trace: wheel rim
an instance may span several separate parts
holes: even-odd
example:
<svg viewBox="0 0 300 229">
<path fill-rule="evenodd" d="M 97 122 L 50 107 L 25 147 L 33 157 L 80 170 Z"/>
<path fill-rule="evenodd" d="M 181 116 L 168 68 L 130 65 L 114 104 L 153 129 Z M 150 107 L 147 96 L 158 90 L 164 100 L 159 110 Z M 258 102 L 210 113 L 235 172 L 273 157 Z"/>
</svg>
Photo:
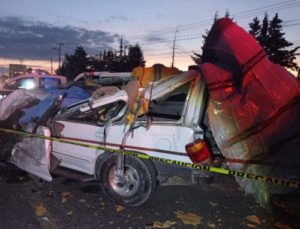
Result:
<svg viewBox="0 0 300 229">
<path fill-rule="evenodd" d="M 108 181 L 111 188 L 119 195 L 126 197 L 132 196 L 134 194 L 138 191 L 141 181 L 140 182 L 140 177 L 136 169 L 135 169 L 129 165 L 125 165 L 124 171 L 124 175 L 122 176 L 118 176 L 117 177 L 116 166 L 111 167 L 109 174 Z"/>
</svg>

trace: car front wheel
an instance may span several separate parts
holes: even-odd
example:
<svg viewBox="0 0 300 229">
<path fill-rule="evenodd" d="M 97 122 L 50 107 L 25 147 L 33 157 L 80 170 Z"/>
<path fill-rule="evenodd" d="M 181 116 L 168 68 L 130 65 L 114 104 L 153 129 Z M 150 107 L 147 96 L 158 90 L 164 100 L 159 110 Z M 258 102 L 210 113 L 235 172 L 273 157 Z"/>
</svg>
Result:
<svg viewBox="0 0 300 229">
<path fill-rule="evenodd" d="M 145 202 L 149 197 L 153 190 L 156 184 L 156 173 L 154 167 L 150 161 L 143 160 L 134 157 L 126 156 L 124 162 L 124 174 L 118 177 L 116 168 L 118 155 L 114 154 L 106 154 L 106 156 L 101 158 L 98 165 L 97 175 L 99 179 L 101 187 L 104 193 L 112 200 L 116 203 L 127 206 L 138 206 Z"/>
</svg>

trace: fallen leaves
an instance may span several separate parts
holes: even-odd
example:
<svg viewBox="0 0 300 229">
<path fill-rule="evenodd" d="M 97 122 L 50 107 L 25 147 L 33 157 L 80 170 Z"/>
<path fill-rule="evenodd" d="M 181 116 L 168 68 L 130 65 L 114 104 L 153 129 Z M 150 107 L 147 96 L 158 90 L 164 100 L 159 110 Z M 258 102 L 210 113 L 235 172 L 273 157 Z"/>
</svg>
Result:
<svg viewBox="0 0 300 229">
<path fill-rule="evenodd" d="M 61 203 L 63 203 L 63 204 L 67 202 L 68 197 L 72 196 L 71 195 L 71 193 L 69 192 L 63 192 L 62 195 Z"/>
<path fill-rule="evenodd" d="M 43 203 L 38 203 L 35 207 L 35 212 L 36 216 L 40 217 L 46 214 L 47 213 L 47 209 L 44 207 Z"/>
<path fill-rule="evenodd" d="M 218 205 L 218 203 L 212 202 L 210 200 L 209 204 L 213 207 L 219 206 Z"/>
<path fill-rule="evenodd" d="M 251 216 L 247 216 L 246 219 L 246 220 L 250 222 L 251 223 L 246 223 L 247 226 L 251 228 L 257 228 L 258 225 L 261 225 L 261 220 L 255 215 L 249 215 Z"/>
<path fill-rule="evenodd" d="M 54 192 L 50 190 L 50 191 L 47 192 L 47 196 L 53 198 L 54 196 Z"/>
<path fill-rule="evenodd" d="M 292 229 L 292 227 L 290 225 L 284 224 L 280 222 L 276 222 L 275 225 L 276 228 L 283 229 Z"/>
<path fill-rule="evenodd" d="M 119 205 L 115 205 L 115 208 L 116 212 L 120 212 L 126 209 L 124 208 L 126 207 Z"/>
<path fill-rule="evenodd" d="M 179 210 L 174 212 L 176 216 L 176 218 L 180 219 L 184 224 L 190 225 L 194 225 L 194 226 L 198 225 L 202 223 L 202 217 L 199 216 L 193 213 L 185 213 L 182 211 Z M 178 223 L 175 221 L 168 220 L 164 222 L 154 221 L 149 228 L 169 228 L 173 226 Z M 215 228 L 215 225 L 213 224 L 210 225 L 211 228 Z"/>
<path fill-rule="evenodd" d="M 86 203 L 88 201 L 85 199 L 81 199 L 80 198 L 79 203 Z"/>
<path fill-rule="evenodd" d="M 153 223 L 152 228 L 161 228 L 165 229 L 171 227 L 177 223 L 174 221 L 166 220 L 168 221 L 161 223 L 163 222 L 156 221 Z"/>
<path fill-rule="evenodd" d="M 250 222 L 255 224 L 260 225 L 261 223 L 260 219 L 255 215 L 249 215 L 251 216 L 247 216 L 246 219 Z"/>
<path fill-rule="evenodd" d="M 202 222 L 202 217 L 197 215 L 193 213 L 185 213 L 181 211 L 176 211 L 175 213 L 177 218 L 183 220 L 181 221 L 185 224 L 192 225 L 198 225 L 202 223 L 201 220 Z"/>
<path fill-rule="evenodd" d="M 68 215 L 72 215 L 73 213 L 73 211 L 70 211 L 66 214 Z"/>
<path fill-rule="evenodd" d="M 207 223 L 207 226 L 210 228 L 216 228 L 216 225 L 212 223 Z"/>
</svg>

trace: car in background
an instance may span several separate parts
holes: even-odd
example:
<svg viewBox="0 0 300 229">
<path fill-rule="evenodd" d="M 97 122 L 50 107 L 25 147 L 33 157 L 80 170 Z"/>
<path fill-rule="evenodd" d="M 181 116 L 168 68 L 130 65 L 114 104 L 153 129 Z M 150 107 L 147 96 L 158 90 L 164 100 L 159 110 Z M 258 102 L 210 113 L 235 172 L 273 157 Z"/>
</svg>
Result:
<svg viewBox="0 0 300 229">
<path fill-rule="evenodd" d="M 37 74 L 25 74 L 27 75 L 22 75 L 8 79 L 5 81 L 3 85 L 0 85 L 0 99 L 2 99 L 9 94 L 15 90 L 20 89 L 34 89 L 39 88 L 46 89 L 59 88 L 65 86 L 67 83 L 67 78 L 64 76 L 57 75 Z"/>
<path fill-rule="evenodd" d="M 120 88 L 123 86 L 132 79 L 132 75 L 131 72 L 106 72 L 102 71 L 104 72 L 85 72 L 81 73 L 74 78 L 74 82 L 81 84 L 85 86 L 116 86 Z"/>
</svg>

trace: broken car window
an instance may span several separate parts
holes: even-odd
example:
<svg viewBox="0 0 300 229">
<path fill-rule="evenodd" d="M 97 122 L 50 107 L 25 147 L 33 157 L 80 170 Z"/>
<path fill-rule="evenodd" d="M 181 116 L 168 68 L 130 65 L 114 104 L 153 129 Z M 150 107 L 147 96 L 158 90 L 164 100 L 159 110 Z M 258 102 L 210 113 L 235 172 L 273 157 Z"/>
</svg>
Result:
<svg viewBox="0 0 300 229">
<path fill-rule="evenodd" d="M 190 87 L 190 82 L 187 83 L 179 87 L 170 93 L 158 99 L 154 100 L 151 101 L 150 110 L 149 114 L 153 119 L 154 120 L 179 120 L 181 117 L 184 109 L 185 103 Z"/>
<path fill-rule="evenodd" d="M 11 82 L 6 88 L 9 89 L 14 90 L 22 88 L 25 89 L 32 89 L 36 87 L 37 85 L 35 83 L 33 78 L 24 78 L 26 79 L 22 79 Z"/>
<path fill-rule="evenodd" d="M 121 110 L 126 104 L 124 101 L 117 101 L 112 103 L 106 104 L 97 108 L 88 110 L 89 111 L 82 112 L 79 110 L 76 111 L 67 118 L 67 120 L 74 121 L 79 121 L 82 123 L 87 123 L 103 125 L 109 120 L 114 117 L 118 115 L 118 114 Z"/>
</svg>

